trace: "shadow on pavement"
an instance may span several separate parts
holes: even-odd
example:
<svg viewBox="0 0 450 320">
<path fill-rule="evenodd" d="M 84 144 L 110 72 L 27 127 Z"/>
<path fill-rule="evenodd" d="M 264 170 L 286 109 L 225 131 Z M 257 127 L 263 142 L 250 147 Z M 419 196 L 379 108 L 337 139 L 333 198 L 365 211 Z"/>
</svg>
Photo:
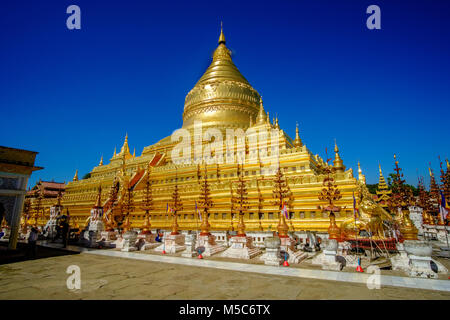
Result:
<svg viewBox="0 0 450 320">
<path fill-rule="evenodd" d="M 29 260 L 32 260 L 60 256 L 77 254 L 80 252 L 71 251 L 66 249 L 60 248 L 51 248 L 37 245 L 36 252 L 36 256 L 34 259 L 28 256 L 27 253 L 28 247 L 26 243 L 18 242 L 16 250 L 8 250 L 8 242 L 0 242 L 0 265 Z"/>
</svg>

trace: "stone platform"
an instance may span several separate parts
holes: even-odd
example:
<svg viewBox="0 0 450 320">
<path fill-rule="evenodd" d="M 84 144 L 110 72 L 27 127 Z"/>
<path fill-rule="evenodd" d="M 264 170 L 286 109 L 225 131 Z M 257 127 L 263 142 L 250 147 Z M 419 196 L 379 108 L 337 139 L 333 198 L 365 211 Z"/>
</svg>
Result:
<svg viewBox="0 0 450 320">
<path fill-rule="evenodd" d="M 204 235 L 200 234 L 197 241 L 197 247 L 203 247 L 206 249 L 205 250 L 202 254 L 203 256 L 208 257 L 223 251 L 226 250 L 226 246 L 218 244 L 215 241 L 215 236 L 210 234 L 208 235 Z"/>
<path fill-rule="evenodd" d="M 165 235 L 163 239 L 164 243 L 155 248 L 154 251 L 159 252 L 165 251 L 166 253 L 170 253 L 172 254 L 185 250 L 185 236 L 181 234 L 177 234 L 173 235 L 171 234 L 167 234 L 169 235 Z"/>
<path fill-rule="evenodd" d="M 253 246 L 252 242 L 252 238 L 247 236 L 233 236 L 230 241 L 232 245 L 221 254 L 222 257 L 234 258 L 239 259 L 250 259 L 260 254 L 261 250 Z"/>
</svg>

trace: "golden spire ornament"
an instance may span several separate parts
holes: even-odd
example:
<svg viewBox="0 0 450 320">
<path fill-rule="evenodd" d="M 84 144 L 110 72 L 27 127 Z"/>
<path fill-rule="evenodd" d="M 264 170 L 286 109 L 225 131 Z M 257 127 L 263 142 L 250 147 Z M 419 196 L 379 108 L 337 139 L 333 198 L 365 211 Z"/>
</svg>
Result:
<svg viewBox="0 0 450 320">
<path fill-rule="evenodd" d="M 447 167 L 447 172 L 444 171 L 443 164 L 439 156 L 440 166 L 440 173 L 441 173 L 440 177 L 442 193 L 443 193 L 445 200 L 447 204 L 450 203 L 450 172 Z"/>
<path fill-rule="evenodd" d="M 201 193 L 200 192 L 199 203 L 200 207 L 203 208 L 201 229 L 201 233 L 200 234 L 201 236 L 206 235 L 210 235 L 209 229 L 210 225 L 208 221 L 209 215 L 209 210 L 213 205 L 211 198 L 209 185 L 207 177 L 207 167 L 205 162 L 205 166 L 204 181 L 201 183 L 200 187 Z"/>
<path fill-rule="evenodd" d="M 285 199 L 287 199 L 290 193 L 284 176 L 281 168 L 278 163 L 278 169 L 276 173 L 274 178 L 273 197 L 275 199 L 274 204 L 278 206 L 279 214 L 279 219 L 277 227 L 279 237 L 284 238 L 288 237 L 287 233 L 289 229 L 284 216 L 282 213 L 283 206 L 285 205 Z"/>
<path fill-rule="evenodd" d="M 221 20 L 221 30 L 218 43 L 221 44 L 223 43 L 224 44 L 226 43 L 225 38 L 223 31 L 223 24 Z"/>
<path fill-rule="evenodd" d="M 73 178 L 73 181 L 78 181 L 79 180 L 78 175 L 78 171 L 77 169 Z"/>
<path fill-rule="evenodd" d="M 124 194 L 124 197 L 122 201 L 121 210 L 122 218 L 124 213 L 125 213 L 125 220 L 122 225 L 123 232 L 127 232 L 127 231 L 131 230 L 131 223 L 129 218 L 130 214 L 134 211 L 134 196 L 133 189 L 131 188 L 127 185 L 128 186 L 123 186 L 127 188 Z"/>
<path fill-rule="evenodd" d="M 362 171 L 360 166 L 360 162 L 358 160 L 358 179 L 361 183 L 365 184 L 366 182 L 365 177 L 366 176 L 362 174 Z"/>
<path fill-rule="evenodd" d="M 423 224 L 432 224 L 432 222 L 428 213 L 428 210 L 430 206 L 430 201 L 429 196 L 426 190 L 425 191 L 424 180 L 422 176 L 418 178 L 418 188 L 419 196 L 418 200 L 417 205 L 422 208 L 422 212 Z"/>
<path fill-rule="evenodd" d="M 153 208 L 153 196 L 152 192 L 151 173 L 151 166 L 149 161 L 147 168 L 146 176 L 145 180 L 144 199 L 144 203 L 141 209 L 145 211 L 144 225 L 143 223 L 141 234 L 149 234 L 152 232 L 150 231 L 151 225 L 150 220 L 150 216 L 149 212 L 154 209 Z"/>
<path fill-rule="evenodd" d="M 378 187 L 376 192 L 377 196 L 377 202 L 381 207 L 386 208 L 388 207 L 387 203 L 389 202 L 390 196 L 392 192 L 389 188 L 382 173 L 381 165 L 379 163 L 379 180 Z"/>
<path fill-rule="evenodd" d="M 99 164 L 99 166 L 102 166 L 103 164 L 103 156 L 102 154 Z"/>
<path fill-rule="evenodd" d="M 336 142 L 336 138 L 335 141 L 335 149 L 334 147 L 335 154 L 335 158 L 333 162 L 333 171 L 338 172 L 343 172 L 345 171 L 345 167 L 341 158 L 340 157 L 339 153 L 339 149 Z"/>
<path fill-rule="evenodd" d="M 301 140 L 299 136 L 299 130 L 298 121 L 296 124 L 296 136 L 294 142 L 294 147 L 298 148 L 303 146 L 301 145 L 303 145 Z"/>
<path fill-rule="evenodd" d="M 237 187 L 237 197 L 235 197 L 233 203 L 236 205 L 239 212 L 239 216 L 238 231 L 237 236 L 246 236 L 245 231 L 245 226 L 243 216 L 244 218 L 244 214 L 248 209 L 248 195 L 247 188 L 245 183 L 243 174 L 244 170 L 243 165 L 241 168 L 238 163 L 237 168 L 237 174 L 238 178 Z"/>
<path fill-rule="evenodd" d="M 264 110 L 263 104 L 262 97 L 260 97 L 260 107 L 258 115 L 256 119 L 256 124 L 261 125 L 266 123 L 266 114 Z"/>
<path fill-rule="evenodd" d="M 415 201 L 410 187 L 406 185 L 401 172 L 402 169 L 398 166 L 399 162 L 394 154 L 395 166 L 394 170 L 395 172 L 392 184 L 392 195 L 388 205 L 392 214 L 395 216 L 395 220 L 400 224 L 400 231 L 402 235 L 405 240 L 417 240 L 418 231 L 412 222 L 409 217 L 409 206 L 413 205 Z"/>
<path fill-rule="evenodd" d="M 436 182 L 433 170 L 431 168 L 431 163 L 429 163 L 430 186 L 430 194 L 431 200 L 433 204 L 431 206 L 432 210 L 431 211 L 433 216 L 437 216 L 438 224 L 439 226 L 445 225 L 445 224 L 439 211 L 439 204 L 441 199 L 440 198 L 439 187 Z"/>
<path fill-rule="evenodd" d="M 329 165 L 324 168 L 326 175 L 323 181 L 323 188 L 318 197 L 319 200 L 328 202 L 326 206 L 322 206 L 322 211 L 328 213 L 330 221 L 330 224 L 328 230 L 330 240 L 331 239 L 341 240 L 341 235 L 340 230 L 336 223 L 335 218 L 335 214 L 341 211 L 341 207 L 335 205 L 333 201 L 341 200 L 342 196 L 334 181 L 334 179 L 332 176 L 332 170 Z"/>
<path fill-rule="evenodd" d="M 178 212 L 182 210 L 182 204 L 178 188 L 178 184 L 177 179 L 178 181 L 177 174 L 176 173 L 174 192 L 173 190 L 172 199 L 172 208 L 171 208 L 173 219 L 171 235 L 175 235 L 179 234 L 178 229 L 177 216 L 178 218 Z"/>
<path fill-rule="evenodd" d="M 280 129 L 279 123 L 278 120 L 278 116 L 276 116 L 275 123 L 275 127 L 276 129 Z"/>
</svg>

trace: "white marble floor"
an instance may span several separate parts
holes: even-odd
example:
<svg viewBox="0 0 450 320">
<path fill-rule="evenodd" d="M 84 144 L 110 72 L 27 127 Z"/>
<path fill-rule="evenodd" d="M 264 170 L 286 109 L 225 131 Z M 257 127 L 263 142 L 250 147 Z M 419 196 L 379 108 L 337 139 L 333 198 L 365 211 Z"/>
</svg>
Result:
<svg viewBox="0 0 450 320">
<path fill-rule="evenodd" d="M 236 271 L 288 276 L 295 277 L 358 283 L 364 284 L 376 279 L 374 274 L 342 272 L 321 270 L 303 269 L 288 267 L 259 265 L 201 259 L 147 254 L 106 250 L 84 249 L 84 253 L 99 255 L 149 261 L 212 268 Z M 417 278 L 383 275 L 379 275 L 379 283 L 381 287 L 386 286 L 390 286 L 411 288 L 442 291 L 450 291 L 450 280 L 441 280 Z"/>
</svg>

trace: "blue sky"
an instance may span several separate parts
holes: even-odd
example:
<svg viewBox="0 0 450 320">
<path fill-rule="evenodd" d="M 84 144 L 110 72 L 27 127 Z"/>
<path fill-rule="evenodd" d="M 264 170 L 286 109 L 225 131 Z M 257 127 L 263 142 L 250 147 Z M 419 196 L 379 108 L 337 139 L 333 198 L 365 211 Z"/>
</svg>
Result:
<svg viewBox="0 0 450 320">
<path fill-rule="evenodd" d="M 36 164 L 46 168 L 33 174 L 30 185 L 40 178 L 44 180 L 69 181 L 77 168 L 81 177 L 97 165 L 102 154 L 107 163 L 116 145 L 119 150 L 128 131 L 130 148 L 139 156 L 144 148 L 167 136 L 182 125 L 182 114 L 185 96 L 206 69 L 216 46 L 222 19 L 228 47 L 232 50 L 235 64 L 256 90 L 263 96 L 265 108 L 273 115 L 277 112 L 281 126 L 290 136 L 295 136 L 295 122 L 299 121 L 301 138 L 311 151 L 325 157 L 325 148 L 331 151 L 336 137 L 345 166 L 356 169 L 358 159 L 369 183 L 378 182 L 378 162 L 386 175 L 393 170 L 393 154 L 396 153 L 409 183 L 417 184 L 417 172 L 428 180 L 428 161 L 438 174 L 438 154 L 443 158 L 450 157 L 449 121 L 450 117 L 450 34 L 449 1 L 362 1 L 226 1 L 109 1 L 17 1 L 3 0 L 0 5 L 0 104 L 4 118 L 0 127 L 0 145 L 39 151 Z M 381 30 L 368 30 L 366 8 L 373 3 L 381 7 Z M 81 30 L 68 30 L 66 9 L 71 3 L 81 7 Z"/>
</svg>

